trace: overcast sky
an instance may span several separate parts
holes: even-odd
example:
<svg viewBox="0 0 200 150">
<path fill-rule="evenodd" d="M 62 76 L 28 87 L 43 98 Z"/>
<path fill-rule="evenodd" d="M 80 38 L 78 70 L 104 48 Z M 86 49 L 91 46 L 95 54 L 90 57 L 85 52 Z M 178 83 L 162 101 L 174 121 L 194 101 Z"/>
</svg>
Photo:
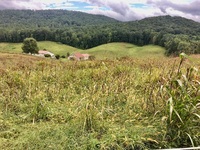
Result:
<svg viewBox="0 0 200 150">
<path fill-rule="evenodd" d="M 147 17 L 163 15 L 180 16 L 194 20 L 200 22 L 200 0 L 0 0 L 0 9 L 36 9 L 34 10 L 41 9 L 63 9 L 70 10 L 81 11 L 94 14 L 100 14 L 104 15 L 123 21 L 129 21 L 141 19 Z"/>
</svg>

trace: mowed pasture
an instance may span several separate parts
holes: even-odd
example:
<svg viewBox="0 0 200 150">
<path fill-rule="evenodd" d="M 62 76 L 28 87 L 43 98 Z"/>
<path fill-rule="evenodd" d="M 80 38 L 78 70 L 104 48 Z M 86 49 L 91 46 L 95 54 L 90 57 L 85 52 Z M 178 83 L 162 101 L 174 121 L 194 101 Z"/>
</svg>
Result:
<svg viewBox="0 0 200 150">
<path fill-rule="evenodd" d="M 87 50 L 90 54 L 92 54 L 98 58 L 101 59 L 111 59 L 123 57 L 127 57 L 142 58 L 147 58 L 164 57 L 164 53 L 165 49 L 159 46 L 152 45 L 142 46 L 137 46 L 132 44 L 126 43 L 110 43 L 106 44 L 92 48 Z"/>
<path fill-rule="evenodd" d="M 200 75 L 199 71 L 200 67 L 200 62 L 198 57 L 191 59 L 183 57 L 179 58 L 155 57 L 151 58 L 139 58 L 123 57 L 115 59 L 109 59 L 89 61 L 63 61 L 18 54 L 0 53 L 0 149 L 8 150 L 13 149 L 75 149 L 79 150 L 88 149 L 114 150 L 149 149 L 184 147 L 198 146 L 200 142 Z M 130 45 L 131 50 L 134 45 Z"/>
<path fill-rule="evenodd" d="M 45 49 L 52 52 L 52 53 L 62 55 L 66 55 L 68 51 L 70 53 L 80 51 L 82 51 L 78 49 L 70 46 L 55 42 L 47 41 L 40 41 L 42 42 L 37 42 L 39 50 L 41 50 Z M 22 43 L 0 43 L 0 52 L 18 53 L 22 53 Z"/>
<path fill-rule="evenodd" d="M 113 59 L 123 57 L 146 58 L 151 57 L 164 57 L 164 53 L 165 49 L 159 46 L 152 45 L 142 46 L 137 46 L 132 44 L 126 43 L 110 43 L 95 47 L 90 49 L 84 50 L 79 49 L 66 45 L 59 43 L 47 41 L 43 41 L 41 42 L 37 42 L 40 50 L 45 49 L 50 51 L 55 54 L 63 55 L 67 56 L 67 53 L 71 54 L 77 52 L 83 53 L 87 53 L 93 55 L 98 59 Z M 21 50 L 22 43 L 0 43 L 0 52 L 18 53 L 22 53 L 22 48 Z"/>
</svg>

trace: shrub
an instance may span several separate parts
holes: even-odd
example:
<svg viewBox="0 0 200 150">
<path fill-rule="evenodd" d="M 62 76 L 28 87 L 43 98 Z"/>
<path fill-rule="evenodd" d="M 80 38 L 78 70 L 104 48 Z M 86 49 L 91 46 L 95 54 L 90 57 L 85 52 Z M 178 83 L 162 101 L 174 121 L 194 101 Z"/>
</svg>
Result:
<svg viewBox="0 0 200 150">
<path fill-rule="evenodd" d="M 93 55 L 90 55 L 89 58 L 89 60 L 95 60 L 97 58 Z"/>
<path fill-rule="evenodd" d="M 66 56 L 62 55 L 61 58 L 66 58 Z"/>
<path fill-rule="evenodd" d="M 44 54 L 44 56 L 48 58 L 49 57 L 51 57 L 51 55 L 49 54 Z"/>
<path fill-rule="evenodd" d="M 38 49 L 37 41 L 33 38 L 27 38 L 25 39 L 24 39 L 22 47 L 23 52 L 25 53 L 29 53 L 33 54 L 34 53 L 38 53 L 39 47 Z"/>
<path fill-rule="evenodd" d="M 58 55 L 57 53 L 55 56 L 56 59 L 59 59 L 60 57 L 59 53 Z"/>
<path fill-rule="evenodd" d="M 70 55 L 70 53 L 68 51 L 66 56 L 69 57 Z"/>
</svg>

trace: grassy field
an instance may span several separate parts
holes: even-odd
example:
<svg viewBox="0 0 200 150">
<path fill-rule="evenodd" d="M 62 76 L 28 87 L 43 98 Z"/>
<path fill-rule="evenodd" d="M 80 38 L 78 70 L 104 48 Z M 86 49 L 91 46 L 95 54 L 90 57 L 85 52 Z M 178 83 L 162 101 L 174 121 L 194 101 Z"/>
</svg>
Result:
<svg viewBox="0 0 200 150">
<path fill-rule="evenodd" d="M 52 149 L 83 150 L 118 150 L 151 149 L 168 148 L 196 146 L 200 145 L 200 73 L 200 63 L 199 58 L 194 58 L 195 62 L 181 58 L 168 58 L 164 57 L 156 58 L 135 58 L 123 57 L 115 60 L 110 59 L 90 61 L 70 61 L 64 62 L 59 60 L 47 59 L 19 54 L 10 54 L 2 53 L 0 56 L 0 149 L 6 150 L 15 149 L 39 149 L 48 150 Z M 130 50 L 135 47 L 133 45 L 129 45 Z"/>
<path fill-rule="evenodd" d="M 119 57 L 127 57 L 125 56 L 132 57 L 137 57 L 141 58 L 150 57 L 163 57 L 165 49 L 159 46 L 150 45 L 141 47 L 132 44 L 124 43 L 112 43 L 106 44 L 90 49 L 86 50 L 82 50 L 66 45 L 59 43 L 47 41 L 42 41 L 44 42 L 38 42 L 38 45 L 39 49 L 45 49 L 50 51 L 54 53 L 54 54 L 65 55 L 69 52 L 70 54 L 76 52 L 84 53 L 88 53 L 93 55 L 98 59 L 111 59 Z M 0 52 L 20 53 L 22 52 L 21 47 L 22 43 L 13 44 L 15 43 L 0 43 Z"/>
<path fill-rule="evenodd" d="M 110 44 L 106 44 L 90 49 L 88 49 L 88 53 L 92 54 L 96 56 L 100 59 L 104 59 L 106 58 L 110 59 L 118 57 L 126 57 L 126 56 L 130 57 L 145 58 L 150 57 L 148 58 L 157 57 L 164 57 L 164 53 L 165 49 L 159 46 L 151 45 L 146 46 L 142 46 L 142 47 L 131 44 L 125 43 L 108 43 Z"/>
<path fill-rule="evenodd" d="M 70 54 L 74 52 L 81 52 L 82 50 L 66 45 L 59 43 L 47 41 L 42 41 L 44 42 L 38 42 L 38 47 L 41 49 L 46 49 L 50 51 L 55 54 L 64 55 L 66 56 L 67 53 L 71 53 Z"/>
<path fill-rule="evenodd" d="M 68 53 L 66 52 L 72 53 L 78 51 L 82 51 L 78 49 L 70 46 L 59 43 L 47 41 L 43 41 L 41 42 L 37 42 L 38 44 L 38 46 L 40 50 L 45 49 L 50 51 L 56 54 L 62 55 L 66 55 Z M 17 53 L 22 53 L 22 48 L 21 50 L 22 44 L 23 43 L 0 43 L 0 52 L 4 52 Z"/>
<path fill-rule="evenodd" d="M 22 44 L 20 43 L 0 43 L 0 52 L 4 52 L 15 53 L 22 53 L 22 49 L 21 48 Z"/>
</svg>

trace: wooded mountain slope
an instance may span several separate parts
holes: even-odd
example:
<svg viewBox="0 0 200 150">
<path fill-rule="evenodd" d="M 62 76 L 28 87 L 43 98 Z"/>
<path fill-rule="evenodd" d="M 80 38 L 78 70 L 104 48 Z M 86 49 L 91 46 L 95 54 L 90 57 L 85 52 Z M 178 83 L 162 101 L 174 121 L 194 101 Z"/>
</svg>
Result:
<svg viewBox="0 0 200 150">
<path fill-rule="evenodd" d="M 163 31 L 168 33 L 177 34 L 188 34 L 199 35 L 200 33 L 200 23 L 196 22 L 195 21 L 180 17 L 162 16 L 158 16 L 160 17 L 152 17 L 143 19 L 137 22 L 145 28 L 145 25 L 148 25 L 148 29 L 151 29 L 156 31 L 157 32 Z M 134 23 L 133 21 L 132 23 Z"/>
<path fill-rule="evenodd" d="M 200 53 L 200 23 L 194 22 L 194 21 L 179 17 L 163 16 L 148 18 L 142 20 L 129 22 L 120 22 L 104 16 L 87 14 L 86 13 L 63 10 L 41 10 L 37 11 L 27 10 L 2 10 L 0 13 L 0 42 L 22 42 L 27 37 L 33 37 L 40 41 L 53 41 L 58 42 L 82 49 L 86 49 L 112 42 L 126 42 L 142 46 L 144 45 L 153 44 L 162 46 L 166 48 L 166 55 L 176 54 L 183 52 L 190 54 L 191 53 Z"/>
<path fill-rule="evenodd" d="M 33 10 L 1 10 L 0 13 L 0 18 L 1 22 L 0 23 L 0 27 L 2 27 L 20 29 L 24 28 L 33 29 L 44 27 L 51 28 L 61 28 L 65 27 L 76 26 L 95 25 L 119 22 L 109 17 L 108 17 L 100 15 L 94 15 L 76 11 L 58 10 L 39 10 L 35 11 Z"/>
</svg>

